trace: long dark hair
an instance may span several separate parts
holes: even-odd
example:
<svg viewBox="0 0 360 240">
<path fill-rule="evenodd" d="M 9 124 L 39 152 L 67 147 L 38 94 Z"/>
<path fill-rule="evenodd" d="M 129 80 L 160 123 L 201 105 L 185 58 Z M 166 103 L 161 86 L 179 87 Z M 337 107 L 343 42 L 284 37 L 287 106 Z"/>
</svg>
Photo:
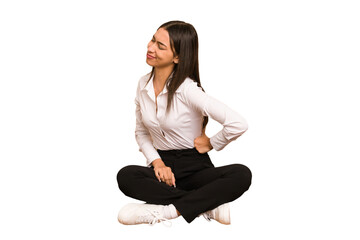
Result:
<svg viewBox="0 0 360 240">
<path fill-rule="evenodd" d="M 198 37 L 197 33 L 195 29 L 191 24 L 180 21 L 170 21 L 161 25 L 158 29 L 162 28 L 168 31 L 169 36 L 170 40 L 170 45 L 175 57 L 178 56 L 179 60 L 177 64 L 176 63 L 174 67 L 173 72 L 167 80 L 165 85 L 166 85 L 168 93 L 167 106 L 167 113 L 170 109 L 175 92 L 178 88 L 185 80 L 188 77 L 195 81 L 200 88 L 204 91 L 201 85 L 200 80 L 199 72 L 198 49 Z M 204 130 L 208 121 L 208 117 L 204 117 L 203 126 Z M 153 68 L 149 80 L 154 74 L 154 66 Z"/>
</svg>

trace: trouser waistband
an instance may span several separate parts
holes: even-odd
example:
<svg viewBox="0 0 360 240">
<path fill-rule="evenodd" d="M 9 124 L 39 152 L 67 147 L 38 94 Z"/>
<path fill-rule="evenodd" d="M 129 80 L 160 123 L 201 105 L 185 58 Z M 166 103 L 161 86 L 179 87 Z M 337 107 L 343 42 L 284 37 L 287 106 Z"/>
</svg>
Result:
<svg viewBox="0 0 360 240">
<path fill-rule="evenodd" d="M 190 149 L 184 149 L 168 150 L 161 150 L 157 149 L 158 153 L 170 153 L 168 154 L 177 153 L 197 153 L 199 152 L 195 149 L 197 148 L 192 148 Z"/>
</svg>

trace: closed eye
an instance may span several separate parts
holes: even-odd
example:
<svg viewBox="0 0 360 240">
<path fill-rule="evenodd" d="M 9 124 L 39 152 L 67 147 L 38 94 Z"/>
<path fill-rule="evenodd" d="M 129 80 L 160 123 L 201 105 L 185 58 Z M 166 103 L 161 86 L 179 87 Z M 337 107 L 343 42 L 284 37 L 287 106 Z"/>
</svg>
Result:
<svg viewBox="0 0 360 240">
<path fill-rule="evenodd" d="M 157 41 L 159 49 L 161 50 L 165 50 L 167 47 L 164 43 Z M 156 40 L 154 36 L 153 37 L 151 41 L 153 42 L 156 42 Z"/>
</svg>

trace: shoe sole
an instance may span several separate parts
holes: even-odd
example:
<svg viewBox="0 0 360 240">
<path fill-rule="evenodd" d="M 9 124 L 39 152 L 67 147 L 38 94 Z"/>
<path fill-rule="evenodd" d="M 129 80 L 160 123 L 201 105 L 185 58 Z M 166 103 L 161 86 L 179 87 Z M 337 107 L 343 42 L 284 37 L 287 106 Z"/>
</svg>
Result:
<svg viewBox="0 0 360 240">
<path fill-rule="evenodd" d="M 218 212 L 218 216 L 216 220 L 220 223 L 225 225 L 229 225 L 231 224 L 230 213 L 230 207 L 228 203 L 226 204 L 222 204 L 224 205 L 219 206 Z"/>
</svg>

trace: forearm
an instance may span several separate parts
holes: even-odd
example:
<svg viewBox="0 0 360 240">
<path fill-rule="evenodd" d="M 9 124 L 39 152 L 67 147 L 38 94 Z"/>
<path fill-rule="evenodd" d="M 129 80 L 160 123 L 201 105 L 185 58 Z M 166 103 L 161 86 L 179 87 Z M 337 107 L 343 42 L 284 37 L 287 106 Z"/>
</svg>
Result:
<svg viewBox="0 0 360 240">
<path fill-rule="evenodd" d="M 247 122 L 243 117 L 223 103 L 214 98 L 209 96 L 202 91 L 195 83 L 190 83 L 184 92 L 184 97 L 186 101 L 192 108 L 196 109 L 201 112 L 203 116 L 207 116 L 214 120 L 223 125 L 223 129 L 209 139 L 210 142 L 205 144 L 218 151 L 219 150 L 223 149 L 226 145 L 240 136 L 247 130 Z"/>
</svg>

